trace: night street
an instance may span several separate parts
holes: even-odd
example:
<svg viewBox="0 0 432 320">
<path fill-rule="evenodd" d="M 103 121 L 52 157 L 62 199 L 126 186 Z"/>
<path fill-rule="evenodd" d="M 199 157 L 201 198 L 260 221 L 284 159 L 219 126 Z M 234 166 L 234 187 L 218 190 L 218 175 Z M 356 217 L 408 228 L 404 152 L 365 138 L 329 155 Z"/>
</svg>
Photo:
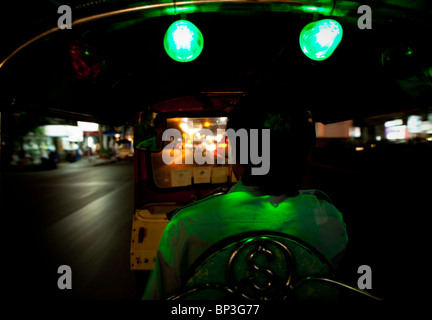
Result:
<svg viewBox="0 0 432 320">
<path fill-rule="evenodd" d="M 432 41 L 432 1 L 372 0 L 366 2 L 327 0 L 305 1 L 269 0 L 164 1 L 160 0 L 59 1 L 5 1 L 0 52 L 0 191 L 2 289 L 8 301 L 17 301 L 13 311 L 38 312 L 27 305 L 33 301 L 45 313 L 65 301 L 132 301 L 146 317 L 155 314 L 164 319 L 184 315 L 177 300 L 217 300 L 247 301 L 282 300 L 287 302 L 284 312 L 267 304 L 278 316 L 288 313 L 299 300 L 372 300 L 397 301 L 394 312 L 412 301 L 428 299 L 430 247 L 432 203 Z M 367 309 L 361 304 L 345 312 L 337 307 L 330 310 L 345 317 Z M 179 309 L 164 308 L 153 300 L 173 301 Z M 322 308 L 302 308 L 302 318 L 312 309 L 321 313 Z M 273 318 L 262 309 L 257 318 Z M 148 300 L 149 309 L 135 302 Z M 61 309 L 66 315 L 78 307 Z M 80 316 L 91 317 L 86 309 Z"/>
<path fill-rule="evenodd" d="M 122 162 L 93 166 L 89 164 L 87 158 L 74 163 L 61 164 L 57 169 L 45 171 L 6 173 L 2 175 L 2 187 L 6 202 L 2 202 L 1 210 L 3 216 L 7 215 L 12 220 L 7 229 L 13 233 L 8 233 L 8 247 L 17 257 L 17 264 L 11 265 L 11 272 L 15 277 L 13 286 L 18 295 L 31 295 L 37 298 L 134 299 L 136 293 L 133 273 L 129 269 L 129 255 L 133 205 L 133 162 Z M 57 281 L 61 274 L 56 273 L 60 265 L 69 265 L 72 271 L 72 290 L 60 290 L 57 286 Z M 23 280 L 23 286 L 18 286 L 17 280 Z M 14 242 L 17 238 L 23 241 Z"/>
<path fill-rule="evenodd" d="M 135 299 L 140 296 L 147 272 L 140 281 L 141 286 L 136 286 L 136 275 L 130 270 L 129 261 L 132 219 L 134 207 L 134 183 L 132 162 L 124 161 L 94 165 L 85 158 L 74 163 L 61 163 L 57 169 L 40 171 L 14 172 L 2 172 L 1 181 L 2 189 L 1 212 L 3 219 L 3 242 L 7 257 L 4 261 L 8 272 L 4 274 L 10 287 L 8 293 L 18 298 L 29 297 L 36 299 Z M 326 153 L 326 158 L 317 153 L 315 158 L 323 161 L 313 166 L 313 186 L 326 192 L 343 214 L 349 233 L 349 249 L 342 264 L 342 278 L 352 285 L 356 283 L 358 266 L 366 264 L 374 269 L 374 290 L 378 295 L 390 298 L 398 294 L 397 288 L 415 289 L 416 285 L 400 275 L 400 270 L 415 271 L 416 265 L 399 258 L 403 252 L 423 253 L 426 233 L 423 229 L 426 225 L 416 223 L 414 217 L 422 217 L 427 199 L 427 188 L 421 188 L 421 181 L 431 176 L 424 169 L 430 158 L 430 153 L 425 148 L 424 152 L 400 152 L 398 160 L 391 152 L 381 157 L 371 154 L 354 153 L 351 159 L 341 153 Z M 63 265 L 70 266 L 72 271 L 72 290 L 60 290 L 57 285 L 59 277 L 58 268 Z M 398 268 L 394 267 L 394 259 L 398 259 Z M 334 160 L 328 157 L 333 154 Z"/>
</svg>

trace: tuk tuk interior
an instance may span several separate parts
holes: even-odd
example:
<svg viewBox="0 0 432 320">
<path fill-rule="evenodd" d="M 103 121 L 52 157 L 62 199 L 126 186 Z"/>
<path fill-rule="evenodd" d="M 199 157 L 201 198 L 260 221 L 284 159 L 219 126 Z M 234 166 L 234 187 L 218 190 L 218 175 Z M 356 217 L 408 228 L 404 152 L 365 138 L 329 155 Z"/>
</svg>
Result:
<svg viewBox="0 0 432 320">
<path fill-rule="evenodd" d="M 165 225 L 168 221 L 169 213 L 189 203 L 199 200 L 216 192 L 226 192 L 236 181 L 230 166 L 226 160 L 228 156 L 228 147 L 225 136 L 220 133 L 226 128 L 228 112 L 244 93 L 204 93 L 200 95 L 174 99 L 155 105 L 139 114 L 135 132 L 135 140 L 136 147 L 134 163 L 135 173 L 135 203 L 136 211 L 134 221 L 132 240 L 131 265 L 131 270 L 151 270 L 156 257 L 157 246 Z M 168 129 L 179 130 L 180 135 L 174 139 L 170 136 L 163 141 L 162 133 Z M 214 160 L 205 163 L 197 164 L 194 154 L 198 152 Z M 170 165 L 163 158 L 165 153 L 170 153 Z"/>
<path fill-rule="evenodd" d="M 224 192 L 236 182 L 229 165 L 215 163 L 200 171 L 183 167 L 187 152 L 193 152 L 200 146 L 181 138 L 182 164 L 167 165 L 162 161 L 163 149 L 162 132 L 187 118 L 204 128 L 229 117 L 229 113 L 243 96 L 262 83 L 275 83 L 275 90 L 283 90 L 292 101 L 292 108 L 300 103 L 310 107 L 315 122 L 327 124 L 397 112 L 429 112 L 432 95 L 432 52 L 429 39 L 432 30 L 430 4 L 426 1 L 370 1 L 372 28 L 359 28 L 359 20 L 364 14 L 358 11 L 361 3 L 354 1 L 220 1 L 146 2 L 118 1 L 87 3 L 76 1 L 72 29 L 62 30 L 41 18 L 37 29 L 19 30 L 20 21 L 11 21 L 16 37 L 9 41 L 11 55 L 1 56 L 0 73 L 2 106 L 8 113 L 20 108 L 33 112 L 110 124 L 131 123 L 135 125 L 134 155 L 135 185 L 135 210 L 133 217 L 130 264 L 132 271 L 147 272 L 152 269 L 160 236 L 168 222 L 168 213 L 214 192 Z M 412 272 L 410 258 L 403 255 L 410 252 L 421 255 L 419 244 L 425 241 L 420 233 L 413 232 L 417 225 L 406 222 L 408 213 L 418 214 L 428 194 L 420 185 L 429 180 L 430 148 L 411 149 L 400 145 L 364 153 L 352 152 L 342 153 L 328 144 L 317 147 L 307 186 L 324 190 L 344 215 L 350 239 L 347 255 L 340 276 L 352 284 L 358 280 L 357 267 L 370 264 L 374 271 L 374 288 L 377 294 L 386 297 L 398 296 L 396 286 L 411 288 L 416 285 L 399 278 L 398 263 Z M 343 26 L 343 39 L 328 60 L 314 61 L 305 56 L 299 46 L 299 35 L 305 25 L 326 18 L 334 19 Z M 168 27 L 178 19 L 190 20 L 201 29 L 205 44 L 200 56 L 191 62 L 181 63 L 172 60 L 164 51 L 163 38 Z M 225 149 L 224 140 L 213 142 L 216 160 L 219 147 Z"/>
</svg>

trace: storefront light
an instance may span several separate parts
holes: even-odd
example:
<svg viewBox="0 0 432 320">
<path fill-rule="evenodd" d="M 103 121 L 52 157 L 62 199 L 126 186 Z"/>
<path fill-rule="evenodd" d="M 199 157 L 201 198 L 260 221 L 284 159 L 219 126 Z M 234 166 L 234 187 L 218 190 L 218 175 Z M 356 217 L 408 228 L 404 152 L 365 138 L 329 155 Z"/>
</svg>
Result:
<svg viewBox="0 0 432 320">
<path fill-rule="evenodd" d="M 406 125 L 400 125 L 396 126 L 386 127 L 386 138 L 389 140 L 402 140 L 406 139 L 406 135 L 407 129 Z"/>
<path fill-rule="evenodd" d="M 99 124 L 91 122 L 87 122 L 79 121 L 78 120 L 77 125 L 82 131 L 89 132 L 97 132 L 99 129 Z"/>
<path fill-rule="evenodd" d="M 78 142 L 82 142 L 83 140 L 83 133 L 82 129 L 76 126 L 64 125 L 46 125 L 41 127 L 43 130 L 45 136 L 50 137 L 61 137 L 68 141 Z"/>
<path fill-rule="evenodd" d="M 93 137 L 88 137 L 87 144 L 89 148 L 92 148 L 94 144 L 94 142 Z"/>
<path fill-rule="evenodd" d="M 403 120 L 401 119 L 394 119 L 396 120 L 391 120 L 384 123 L 384 126 L 388 128 L 389 127 L 399 126 L 403 124 Z"/>
</svg>

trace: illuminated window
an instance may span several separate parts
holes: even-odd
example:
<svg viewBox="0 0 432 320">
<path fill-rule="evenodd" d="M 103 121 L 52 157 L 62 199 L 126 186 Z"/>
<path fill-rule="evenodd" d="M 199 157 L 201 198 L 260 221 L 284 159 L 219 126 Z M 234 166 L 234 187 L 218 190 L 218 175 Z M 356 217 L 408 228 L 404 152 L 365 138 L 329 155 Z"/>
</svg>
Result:
<svg viewBox="0 0 432 320">
<path fill-rule="evenodd" d="M 167 129 L 174 129 L 178 131 L 178 136 L 163 142 L 163 147 L 161 152 L 151 154 L 151 161 L 152 165 L 154 182 L 160 188 L 181 187 L 200 184 L 216 184 L 229 182 L 231 171 L 229 164 L 227 164 L 228 151 L 228 147 L 225 141 L 225 132 L 227 119 L 223 117 L 208 117 L 204 118 L 167 118 Z M 199 163 L 200 159 L 206 159 L 205 163 Z M 172 162 L 169 164 L 165 163 L 168 158 Z"/>
</svg>

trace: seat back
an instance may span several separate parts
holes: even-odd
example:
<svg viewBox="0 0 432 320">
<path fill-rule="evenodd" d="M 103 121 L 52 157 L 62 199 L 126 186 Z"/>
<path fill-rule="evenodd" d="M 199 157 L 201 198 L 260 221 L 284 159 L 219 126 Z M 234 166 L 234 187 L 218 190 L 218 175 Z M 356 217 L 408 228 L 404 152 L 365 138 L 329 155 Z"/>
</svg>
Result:
<svg viewBox="0 0 432 320">
<path fill-rule="evenodd" d="M 315 299 L 328 298 L 334 298 L 337 290 L 332 286 L 324 285 L 320 282 L 313 282 L 317 285 L 308 285 L 307 290 L 301 290 L 301 295 L 297 295 L 297 284 L 301 283 L 310 278 L 333 278 L 334 273 L 331 267 L 322 254 L 298 238 L 282 233 L 260 231 L 240 234 L 223 240 L 208 249 L 190 268 L 181 287 L 177 294 L 170 298 L 171 300 L 184 299 L 208 300 L 235 299 L 270 300 L 303 299 L 302 295 Z"/>
</svg>

